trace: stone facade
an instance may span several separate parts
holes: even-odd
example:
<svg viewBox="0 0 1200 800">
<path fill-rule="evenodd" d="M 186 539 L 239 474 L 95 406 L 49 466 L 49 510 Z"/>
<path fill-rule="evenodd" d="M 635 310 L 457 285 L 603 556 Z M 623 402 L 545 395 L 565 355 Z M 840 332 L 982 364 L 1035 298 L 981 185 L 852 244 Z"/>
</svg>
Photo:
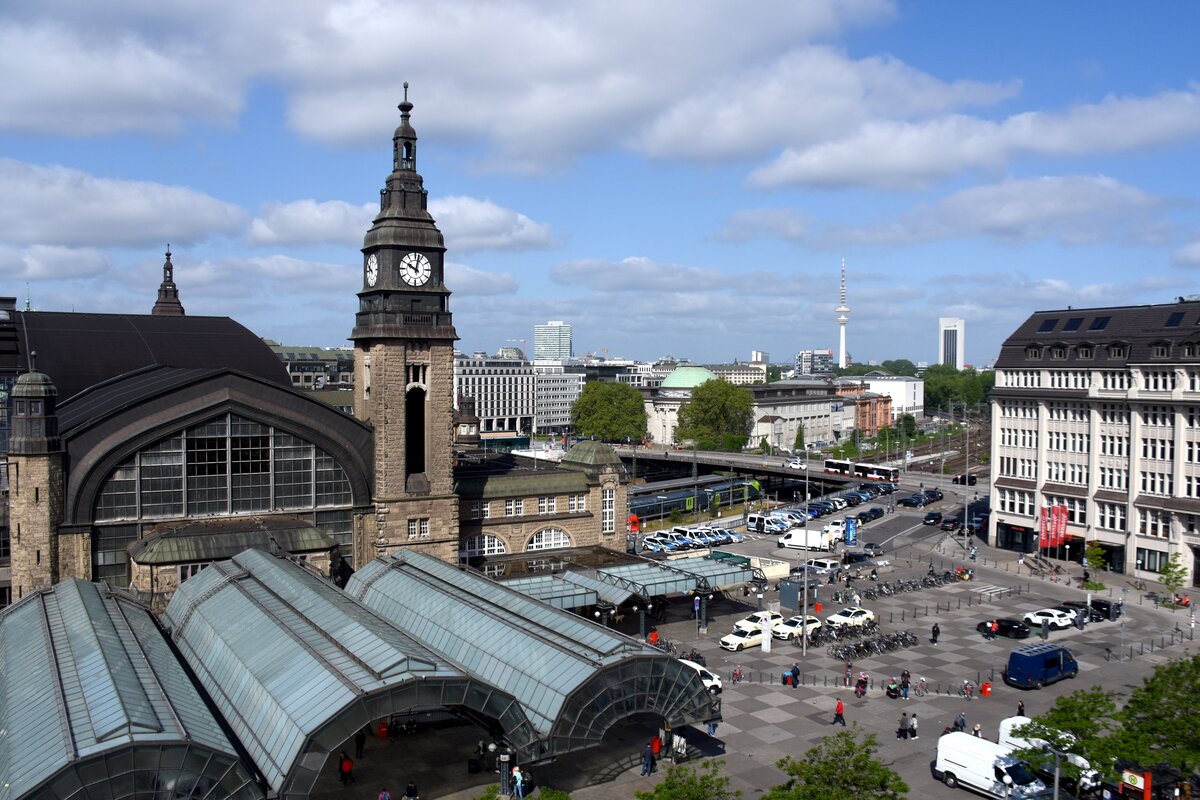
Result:
<svg viewBox="0 0 1200 800">
<path fill-rule="evenodd" d="M 59 561 L 59 538 L 57 534 L 62 515 L 63 489 L 62 454 L 26 455 L 9 455 L 9 493 L 12 552 L 11 564 L 12 600 L 16 602 L 39 588 L 50 586 L 63 578 L 79 574 L 72 570 L 64 571 Z M 84 575 L 90 574 L 90 564 Z"/>
</svg>

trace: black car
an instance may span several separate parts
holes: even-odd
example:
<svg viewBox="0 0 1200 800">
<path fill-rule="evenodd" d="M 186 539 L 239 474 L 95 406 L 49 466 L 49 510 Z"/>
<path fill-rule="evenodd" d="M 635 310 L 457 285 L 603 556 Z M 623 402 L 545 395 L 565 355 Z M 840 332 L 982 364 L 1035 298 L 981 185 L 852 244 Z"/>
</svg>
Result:
<svg viewBox="0 0 1200 800">
<path fill-rule="evenodd" d="M 872 560 L 872 556 L 864 552 L 846 552 L 843 556 L 843 563 L 849 565 L 864 565 Z"/>
<path fill-rule="evenodd" d="M 1093 598 L 1091 602 L 1093 609 L 1098 609 L 1103 612 L 1106 618 L 1113 621 L 1117 620 L 1123 614 L 1123 601 L 1113 601 L 1105 599 Z"/>
<path fill-rule="evenodd" d="M 859 513 L 858 516 L 860 522 L 869 522 L 883 517 L 884 513 L 883 509 L 879 507 L 873 506 L 867 508 Z"/>
<path fill-rule="evenodd" d="M 882 493 L 880 487 L 876 484 L 863 483 L 858 486 L 858 491 L 867 493 L 869 495 L 873 498 L 878 496 Z"/>
<path fill-rule="evenodd" d="M 878 487 L 881 493 L 886 495 L 894 493 L 897 489 L 896 485 L 889 483 L 879 483 Z"/>
<path fill-rule="evenodd" d="M 860 505 L 863 501 L 862 498 L 854 494 L 848 494 L 843 496 L 843 498 L 847 503 L 851 507 Z"/>
<path fill-rule="evenodd" d="M 911 495 L 913 496 L 904 497 L 897 501 L 898 505 L 914 508 L 923 508 L 927 501 L 923 495 Z"/>
<path fill-rule="evenodd" d="M 927 499 L 927 503 L 930 503 L 942 500 L 944 496 L 941 490 L 936 488 L 927 488 L 921 492 Z"/>
<path fill-rule="evenodd" d="M 1031 633 L 1030 627 L 1021 620 L 1009 618 L 1000 618 L 995 620 L 998 626 L 996 635 L 1014 639 L 1021 639 L 1028 638 Z M 985 626 L 990 624 L 990 619 L 979 623 L 976 628 L 979 633 L 985 634 Z"/>
<path fill-rule="evenodd" d="M 961 527 L 961 523 L 957 517 L 948 517 L 943 519 L 940 526 L 943 531 L 957 531 Z"/>
<path fill-rule="evenodd" d="M 956 484 L 973 486 L 978 484 L 978 476 L 974 475 L 957 475 L 952 479 L 952 483 Z"/>
<path fill-rule="evenodd" d="M 923 520 L 923 524 L 928 525 L 935 525 L 942 522 L 943 516 L 941 512 L 933 511 L 926 514 Z"/>
</svg>

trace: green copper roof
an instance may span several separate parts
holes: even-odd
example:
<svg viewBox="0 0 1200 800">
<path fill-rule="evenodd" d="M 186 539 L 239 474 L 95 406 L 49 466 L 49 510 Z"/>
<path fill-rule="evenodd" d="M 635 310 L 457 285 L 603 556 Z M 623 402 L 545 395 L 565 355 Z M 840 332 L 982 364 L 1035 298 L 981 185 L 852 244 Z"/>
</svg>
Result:
<svg viewBox="0 0 1200 800">
<path fill-rule="evenodd" d="M 564 455 L 560 462 L 563 466 L 578 465 L 586 466 L 617 465 L 622 463 L 613 448 L 603 443 L 590 440 L 584 440 L 573 445 Z"/>
<path fill-rule="evenodd" d="M 719 377 L 707 368 L 694 366 L 682 366 L 677 368 L 662 381 L 661 388 L 694 388 L 710 380 L 715 380 Z"/>
</svg>

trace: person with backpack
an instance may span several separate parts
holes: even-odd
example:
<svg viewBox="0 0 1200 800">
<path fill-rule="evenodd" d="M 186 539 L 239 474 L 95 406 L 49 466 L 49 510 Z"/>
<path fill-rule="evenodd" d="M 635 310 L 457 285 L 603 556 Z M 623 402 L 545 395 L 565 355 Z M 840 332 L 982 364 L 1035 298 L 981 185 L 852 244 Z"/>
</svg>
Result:
<svg viewBox="0 0 1200 800">
<path fill-rule="evenodd" d="M 407 785 L 405 795 L 406 800 L 419 800 L 419 795 L 418 788 L 414 781 L 410 780 Z"/>
<path fill-rule="evenodd" d="M 382 787 L 377 799 L 378 800 L 391 800 L 391 796 L 386 787 Z"/>
</svg>

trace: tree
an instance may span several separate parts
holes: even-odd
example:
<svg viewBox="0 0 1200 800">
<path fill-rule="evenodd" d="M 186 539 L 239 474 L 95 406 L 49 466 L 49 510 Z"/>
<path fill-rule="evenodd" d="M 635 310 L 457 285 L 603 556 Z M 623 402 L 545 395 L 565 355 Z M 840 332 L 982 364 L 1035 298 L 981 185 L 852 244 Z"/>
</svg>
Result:
<svg viewBox="0 0 1200 800">
<path fill-rule="evenodd" d="M 1200 712 L 1200 655 L 1160 664 L 1143 684 L 1132 692 L 1126 704 L 1116 715 L 1117 728 L 1113 737 L 1113 753 L 1145 767 L 1166 763 L 1188 774 L 1200 769 L 1200 737 L 1196 736 L 1195 721 Z"/>
<path fill-rule="evenodd" d="M 1167 562 L 1161 565 L 1159 571 L 1161 583 L 1168 588 L 1172 595 L 1172 599 L 1178 595 L 1187 578 L 1187 571 L 1181 560 L 1181 554 L 1177 551 L 1171 554 Z"/>
<path fill-rule="evenodd" d="M 916 365 L 911 361 L 907 359 L 894 359 L 881 362 L 883 369 L 894 375 L 915 377 L 917 373 Z"/>
<path fill-rule="evenodd" d="M 665 776 L 652 790 L 635 792 L 635 797 L 639 800 L 735 800 L 742 797 L 742 791 L 729 789 L 730 779 L 721 773 L 725 760 L 704 761 L 698 769 L 683 765 L 674 764 L 668 767 Z"/>
<path fill-rule="evenodd" d="M 1104 570 L 1107 566 L 1106 561 L 1105 552 L 1097 540 L 1093 539 L 1086 543 L 1084 557 L 1086 563 L 1093 577 L 1098 573 Z M 1099 590 L 1105 588 L 1104 583 L 1093 580 L 1084 588 Z"/>
<path fill-rule="evenodd" d="M 623 443 L 627 441 L 640 442 L 646 435 L 647 416 L 642 395 L 637 389 L 627 384 L 594 381 L 586 383 L 580 395 L 571 408 L 571 423 L 574 430 L 580 435 L 593 437 L 602 441 Z"/>
<path fill-rule="evenodd" d="M 781 380 L 782 376 L 782 367 L 778 366 L 768 366 L 767 371 L 767 376 L 766 383 L 772 383 Z"/>
<path fill-rule="evenodd" d="M 716 379 L 707 381 L 693 389 L 691 399 L 679 409 L 676 441 L 693 440 L 699 449 L 738 451 L 744 447 L 750 430 L 753 410 L 753 396 L 749 390 L 735 386 L 723 380 Z"/>
<path fill-rule="evenodd" d="M 772 449 L 770 443 L 766 437 L 761 437 L 758 447 L 760 453 L 767 455 L 771 453 Z"/>
<path fill-rule="evenodd" d="M 764 793 L 762 800 L 858 800 L 863 797 L 878 800 L 898 800 L 907 796 L 909 788 L 898 773 L 876 757 L 877 741 L 874 734 L 868 734 L 860 741 L 857 727 L 822 738 L 816 747 L 809 750 L 799 760 L 786 755 L 776 765 L 790 777 L 786 783 L 776 786 Z"/>
<path fill-rule="evenodd" d="M 1030 724 L 1019 726 L 1011 732 L 1020 738 L 1041 740 L 1049 743 L 1061 751 L 1069 752 L 1083 757 L 1092 765 L 1112 764 L 1110 735 L 1114 727 L 1113 716 L 1117 708 L 1115 692 L 1095 686 L 1059 698 L 1048 712 L 1033 719 Z M 1031 762 L 1045 761 L 1046 755 L 1041 747 L 1016 750 L 1016 757 Z M 1060 761 L 1061 774 L 1077 783 L 1082 770 L 1065 759 Z"/>
<path fill-rule="evenodd" d="M 910 439 L 915 438 L 918 433 L 918 427 L 914 415 L 910 413 L 904 413 L 897 419 L 897 426 L 900 430 L 903 437 Z"/>
<path fill-rule="evenodd" d="M 795 439 L 793 445 L 793 450 L 797 452 L 801 452 L 805 450 L 806 445 L 805 436 L 805 430 L 802 422 L 800 423 L 797 428 Z"/>
</svg>

